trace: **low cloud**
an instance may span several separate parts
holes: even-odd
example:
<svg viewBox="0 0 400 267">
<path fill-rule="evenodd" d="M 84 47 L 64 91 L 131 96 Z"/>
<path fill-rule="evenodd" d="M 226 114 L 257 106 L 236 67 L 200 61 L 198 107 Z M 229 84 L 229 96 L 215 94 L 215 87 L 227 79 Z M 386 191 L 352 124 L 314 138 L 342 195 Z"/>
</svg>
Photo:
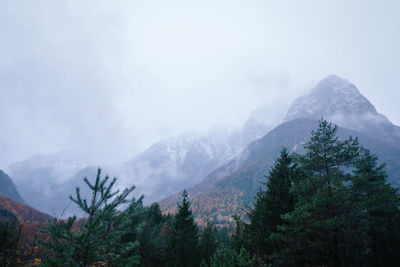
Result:
<svg viewBox="0 0 400 267">
<path fill-rule="evenodd" d="M 175 135 L 187 129 L 202 131 L 217 123 L 242 125 L 252 110 L 263 105 L 287 106 L 295 97 L 305 91 L 309 80 L 317 80 L 331 73 L 337 73 L 362 87 L 373 103 L 376 98 L 378 110 L 396 122 L 400 121 L 397 112 L 398 86 L 400 82 L 395 62 L 400 62 L 400 54 L 397 48 L 400 42 L 397 32 L 400 20 L 394 11 L 399 9 L 397 1 L 378 6 L 361 1 L 349 4 L 348 1 L 312 2 L 307 10 L 294 1 L 121 1 L 112 4 L 108 1 L 1 1 L 0 6 L 0 121 L 2 128 L 0 135 L 0 168 L 36 153 L 54 153 L 61 150 L 75 150 L 97 164 L 119 162 L 129 159 L 159 139 Z M 366 10 L 354 19 L 354 11 L 358 11 L 361 4 Z M 369 28 L 368 35 L 362 29 Z M 376 17 L 377 9 L 382 15 Z"/>
</svg>

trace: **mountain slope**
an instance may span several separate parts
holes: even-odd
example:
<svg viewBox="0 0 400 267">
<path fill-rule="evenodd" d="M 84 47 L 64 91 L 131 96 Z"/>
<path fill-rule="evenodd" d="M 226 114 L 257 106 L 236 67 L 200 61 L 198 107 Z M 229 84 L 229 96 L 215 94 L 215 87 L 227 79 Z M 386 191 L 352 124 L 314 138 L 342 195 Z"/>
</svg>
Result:
<svg viewBox="0 0 400 267">
<path fill-rule="evenodd" d="M 242 129 L 236 129 L 227 127 L 217 126 L 212 127 L 207 133 L 201 133 L 190 131 L 184 133 L 179 136 L 160 141 L 154 144 L 146 151 L 125 164 L 118 174 L 121 179 L 123 184 L 128 185 L 134 183 L 137 187 L 137 191 L 145 195 L 145 201 L 149 203 L 181 191 L 185 188 L 188 188 L 200 182 L 214 170 L 219 167 L 227 163 L 240 154 L 247 144 L 264 135 L 271 129 L 276 126 L 283 116 L 281 112 L 272 111 L 270 107 L 261 107 L 252 112 Z"/>
<path fill-rule="evenodd" d="M 2 196 L 0 196 L 0 210 L 5 211 L 12 214 L 17 218 L 20 223 L 37 225 L 41 224 L 45 224 L 47 221 L 52 219 L 52 217 L 46 214 L 36 210 L 26 205 L 7 198 Z"/>
<path fill-rule="evenodd" d="M 0 171 L 0 195 L 5 196 L 5 197 L 21 203 L 24 203 L 24 201 L 21 197 L 16 188 L 16 186 L 10 177 L 5 173 L 1 170 Z"/>
<path fill-rule="evenodd" d="M 191 131 L 183 134 L 177 137 L 160 141 L 154 144 L 147 150 L 130 161 L 125 163 L 118 176 L 121 178 L 123 184 L 133 184 L 137 186 L 137 190 L 145 195 L 145 202 L 154 201 L 175 193 L 183 189 L 194 185 L 216 168 L 226 163 L 243 148 L 238 141 L 239 135 L 236 130 L 229 130 L 222 128 L 211 130 L 208 134 L 203 134 Z"/>
<path fill-rule="evenodd" d="M 201 133 L 190 131 L 184 133 L 177 137 L 162 140 L 154 144 L 146 151 L 125 164 L 117 173 L 122 180 L 122 184 L 127 185 L 133 184 L 137 186 L 137 192 L 145 195 L 145 202 L 149 203 L 158 200 L 176 193 L 195 185 L 200 182 L 214 170 L 228 163 L 237 157 L 248 144 L 258 138 L 262 137 L 282 120 L 283 116 L 282 112 L 271 109 L 269 106 L 263 106 L 253 111 L 245 123 L 242 129 L 236 129 L 227 127 L 217 126 L 212 127 L 207 133 Z"/>
<path fill-rule="evenodd" d="M 249 117 L 242 129 L 237 129 L 219 126 L 215 126 L 205 133 L 200 133 L 192 131 L 188 131 L 178 136 L 156 142 L 145 151 L 125 163 L 114 166 L 106 166 L 107 172 L 103 170 L 103 174 L 109 173 L 118 177 L 117 186 L 122 187 L 136 185 L 135 195 L 144 194 L 146 204 L 171 195 L 196 184 L 215 169 L 225 164 L 240 153 L 248 143 L 264 135 L 271 129 L 276 126 L 283 116 L 282 112 L 277 112 L 268 107 L 262 107 L 255 110 Z M 87 187 L 81 182 L 84 175 L 90 178 L 95 175 L 97 168 L 93 167 L 93 162 L 89 163 L 85 161 L 85 157 L 73 151 L 61 151 L 61 152 L 49 155 L 35 155 L 23 161 L 15 163 L 10 166 L 11 173 L 24 199 L 34 207 L 57 217 L 67 205 L 66 216 L 79 211 L 72 206 L 68 206 L 69 201 L 68 196 L 75 193 L 75 186 L 80 186 L 83 190 Z"/>
<path fill-rule="evenodd" d="M 280 109 L 274 106 L 266 105 L 268 106 L 263 106 L 256 109 L 251 113 L 249 117 L 246 121 L 243 128 L 241 135 L 242 142 L 244 146 L 246 146 L 251 143 L 251 142 L 260 138 L 267 134 L 268 132 L 281 123 L 284 116 L 284 112 Z"/>
<path fill-rule="evenodd" d="M 63 217 L 75 215 L 79 216 L 84 215 L 78 206 L 69 199 L 70 194 L 75 197 L 76 187 L 80 187 L 81 196 L 84 198 L 90 198 L 91 194 L 90 190 L 83 180 L 84 177 L 88 177 L 89 181 L 93 182 L 97 172 L 97 167 L 93 166 L 89 166 L 78 170 L 60 181 L 55 181 L 59 176 L 53 174 L 50 165 L 48 169 L 34 168 L 20 169 L 18 170 L 28 174 L 30 169 L 32 175 L 25 175 L 21 177 L 19 181 L 20 185 L 23 189 L 24 197 L 29 205 L 43 212 L 50 214 L 55 217 L 63 216 Z M 105 176 L 107 171 L 102 171 Z M 29 177 L 32 181 L 27 180 Z"/>
<path fill-rule="evenodd" d="M 301 153 L 304 143 L 309 139 L 311 131 L 317 127 L 319 121 L 308 119 L 296 119 L 280 125 L 273 130 L 264 137 L 252 143 L 248 148 L 248 156 L 233 173 L 222 178 L 214 180 L 212 176 L 207 177 L 204 182 L 188 190 L 193 203 L 192 204 L 193 211 L 196 216 L 203 219 L 207 216 L 217 219 L 220 223 L 226 223 L 232 220 L 231 216 L 236 212 L 250 205 L 256 193 L 265 181 L 264 173 L 266 175 L 273 165 L 282 147 L 286 147 L 291 151 L 295 151 Z M 360 139 L 360 143 L 378 155 L 380 162 L 387 162 L 387 169 L 391 183 L 396 186 L 400 186 L 400 149 L 394 147 L 384 142 L 369 137 L 356 131 L 343 128 L 338 128 L 338 136 L 344 139 L 350 136 L 356 136 Z M 162 209 L 167 212 L 174 212 L 176 208 L 176 204 L 179 200 L 179 195 L 175 195 L 160 202 Z M 217 170 L 211 175 L 214 175 L 228 166 L 226 165 Z"/>
<path fill-rule="evenodd" d="M 334 75 L 330 75 L 318 83 L 310 92 L 310 93 L 295 100 L 289 109 L 284 120 L 287 121 L 298 118 L 304 118 L 319 119 L 323 116 L 326 119 L 345 128 L 356 130 L 372 137 L 379 136 L 382 141 L 386 141 L 394 145 L 400 146 L 400 127 L 394 125 L 383 115 L 378 113 L 376 109 L 366 97 L 362 95 L 355 85 L 346 80 Z"/>
<path fill-rule="evenodd" d="M 339 113 L 346 115 L 348 119 L 344 123 L 340 120 L 334 121 L 340 125 L 338 132 L 340 138 L 356 137 L 360 138 L 360 143 L 378 155 L 381 162 L 386 162 L 390 182 L 396 186 L 400 186 L 400 148 L 397 135 L 398 127 L 390 123 L 384 116 L 379 114 L 369 101 L 363 97 L 356 87 L 345 80 L 335 76 L 330 76 L 323 80 L 307 95 L 296 100 L 290 108 L 286 117 L 286 122 L 277 127 L 262 138 L 251 143 L 240 156 L 223 166 L 215 170 L 200 183 L 189 190 L 190 196 L 193 202 L 192 207 L 198 218 L 203 219 L 208 215 L 222 223 L 228 223 L 232 220 L 231 216 L 236 212 L 250 205 L 257 191 L 265 180 L 264 176 L 271 168 L 282 147 L 286 147 L 290 150 L 301 153 L 304 143 L 309 139 L 311 131 L 317 127 L 319 118 L 324 117 L 330 119 L 335 119 Z M 159 202 L 165 212 L 174 212 L 180 195 L 175 195 Z M 377 136 L 372 134 L 375 130 L 383 133 Z M 369 118 L 365 120 L 365 114 L 370 114 Z M 368 119 L 372 117 L 380 119 Z"/>
<path fill-rule="evenodd" d="M 192 186 L 198 182 L 211 171 L 227 162 L 242 149 L 239 130 L 215 127 L 206 134 L 202 134 L 194 132 L 187 132 L 177 137 L 163 140 L 154 144 L 147 150 L 130 161 L 118 166 L 106 167 L 107 171 L 103 171 L 103 175 L 110 174 L 119 178 L 117 186 L 123 187 L 136 185 L 135 195 L 144 194 L 146 202 L 154 201 L 175 193 L 186 187 Z M 75 159 L 74 155 L 66 151 L 50 155 L 36 155 L 23 161 L 12 164 L 10 169 L 23 197 L 33 207 L 57 217 L 62 213 L 66 215 L 80 215 L 80 211 L 71 202 L 68 197 L 75 194 L 75 187 L 80 186 L 82 195 L 89 197 L 88 187 L 83 183 L 83 177 L 87 176 L 91 180 L 96 175 L 97 167 L 89 166 L 85 167 L 82 161 Z"/>
<path fill-rule="evenodd" d="M 58 153 L 49 155 L 35 155 L 23 161 L 12 164 L 10 167 L 11 174 L 22 196 L 30 206 L 54 216 L 59 216 L 69 203 L 68 196 L 75 193 L 75 186 L 71 186 L 69 181 L 74 180 L 74 182 L 81 181 L 83 177 L 76 178 L 76 175 L 85 168 L 85 164 L 76 158 L 75 155 L 67 151 L 63 151 Z M 77 187 L 82 183 L 76 183 Z M 91 172 L 95 174 L 95 171 Z"/>
</svg>

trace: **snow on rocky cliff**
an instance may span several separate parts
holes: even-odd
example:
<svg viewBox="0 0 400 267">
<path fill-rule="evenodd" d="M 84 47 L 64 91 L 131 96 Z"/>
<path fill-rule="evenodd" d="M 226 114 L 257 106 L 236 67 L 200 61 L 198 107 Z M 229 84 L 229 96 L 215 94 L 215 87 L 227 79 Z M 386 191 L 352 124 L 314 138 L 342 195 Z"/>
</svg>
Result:
<svg viewBox="0 0 400 267">
<path fill-rule="evenodd" d="M 310 93 L 295 100 L 289 109 L 284 120 L 289 121 L 298 118 L 304 118 L 321 119 L 322 117 L 340 126 L 351 129 L 367 133 L 371 136 L 379 135 L 385 137 L 388 142 L 400 144 L 400 128 L 394 125 L 383 115 L 378 113 L 376 109 L 366 97 L 362 95 L 355 85 L 346 80 L 334 75 L 330 75 L 318 83 L 310 92 Z"/>
</svg>

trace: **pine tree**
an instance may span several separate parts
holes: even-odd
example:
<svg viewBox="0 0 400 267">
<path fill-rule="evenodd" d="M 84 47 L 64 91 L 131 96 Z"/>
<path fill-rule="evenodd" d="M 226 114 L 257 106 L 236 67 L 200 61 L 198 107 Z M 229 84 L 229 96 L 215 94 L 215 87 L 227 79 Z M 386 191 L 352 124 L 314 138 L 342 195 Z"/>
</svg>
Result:
<svg viewBox="0 0 400 267">
<path fill-rule="evenodd" d="M 160 208 L 158 203 L 154 203 L 149 207 L 145 208 L 141 225 L 140 229 L 141 228 L 138 239 L 139 241 L 139 249 L 141 257 L 141 266 L 164 266 L 165 259 L 166 255 L 166 248 L 167 244 L 166 240 L 162 234 L 161 235 L 161 230 L 164 224 L 165 219 L 161 212 Z"/>
<path fill-rule="evenodd" d="M 294 180 L 293 192 L 298 199 L 295 209 L 283 216 L 285 223 L 278 228 L 285 233 L 284 238 L 292 247 L 286 250 L 286 257 L 296 264 L 309 264 L 341 266 L 346 262 L 345 258 L 353 248 L 349 247 L 348 234 L 351 230 L 355 219 L 352 215 L 352 206 L 347 200 L 349 175 L 345 172 L 346 168 L 350 168 L 357 158 L 359 151 L 358 139 L 351 138 L 341 142 L 336 135 L 337 127 L 322 119 L 317 130 L 312 132 L 312 136 L 309 142 L 304 146 L 306 151 L 305 155 L 297 157 L 301 168 L 301 175 Z"/>
<path fill-rule="evenodd" d="M 277 227 L 283 223 L 281 216 L 293 210 L 295 202 L 294 197 L 291 191 L 293 177 L 295 172 L 295 168 L 293 165 L 293 161 L 287 149 L 285 147 L 280 153 L 280 155 L 276 161 L 274 166 L 267 177 L 268 179 L 266 190 L 259 191 L 254 206 L 247 215 L 249 218 L 249 223 L 246 227 L 247 235 L 251 238 L 250 249 L 263 259 L 264 262 L 270 262 L 273 254 L 280 251 L 280 243 L 271 239 L 271 235 L 278 232 Z"/>
<path fill-rule="evenodd" d="M 230 247 L 235 250 L 238 251 L 242 248 L 249 248 L 250 246 L 249 244 L 252 242 L 250 237 L 249 236 L 249 231 L 247 231 L 246 227 L 246 223 L 239 212 L 238 212 L 233 215 L 233 218 L 235 223 L 233 228 L 234 230 L 230 238 L 229 242 L 228 242 Z"/>
<path fill-rule="evenodd" d="M 207 218 L 206 222 L 206 226 L 201 233 L 200 238 L 199 244 L 199 248 L 201 253 L 202 262 L 203 262 L 208 265 L 210 264 L 210 261 L 217 248 L 217 238 L 218 232 L 215 226 L 210 222 L 208 218 Z"/>
<path fill-rule="evenodd" d="M 242 248 L 238 251 L 237 251 L 229 246 L 223 245 L 218 247 L 211 260 L 209 265 L 202 264 L 201 267 L 205 266 L 214 267 L 248 267 L 255 266 L 256 261 L 254 256 L 253 256 L 244 248 Z"/>
<path fill-rule="evenodd" d="M 19 256 L 20 256 L 18 252 L 19 248 L 18 244 L 20 239 L 21 233 L 22 225 L 19 224 L 17 219 L 15 215 L 7 210 L 3 209 L 0 209 L 0 266 L 18 266 L 18 260 Z"/>
<path fill-rule="evenodd" d="M 200 255 L 198 247 L 198 229 L 196 224 L 195 224 L 191 209 L 190 208 L 191 203 L 188 199 L 188 194 L 185 189 L 182 194 L 183 200 L 178 206 L 178 211 L 174 217 L 169 238 L 168 253 L 168 266 L 188 266 L 186 267 L 198 266 L 199 264 Z"/>
<path fill-rule="evenodd" d="M 84 178 L 85 183 L 92 191 L 92 195 L 89 203 L 86 199 L 82 199 L 79 188 L 76 189 L 76 198 L 70 197 L 87 215 L 82 226 L 75 230 L 76 217 L 71 217 L 66 221 L 56 220 L 49 224 L 44 230 L 49 236 L 44 245 L 53 251 L 54 256 L 49 258 L 42 266 L 95 266 L 103 264 L 109 266 L 134 266 L 139 263 L 139 256 L 137 252 L 137 242 L 122 242 L 122 238 L 128 225 L 128 217 L 135 212 L 137 207 L 141 205 L 141 198 L 138 201 L 126 199 L 134 189 L 134 186 L 127 188 L 122 192 L 112 190 L 116 181 L 116 177 L 109 182 L 109 176 L 101 177 L 101 170 L 98 169 L 97 176 L 94 184 L 90 183 L 88 179 Z M 116 210 L 120 205 L 130 202 L 129 208 L 122 212 Z"/>
<path fill-rule="evenodd" d="M 400 238 L 400 197 L 397 189 L 392 188 L 387 181 L 387 175 L 383 164 L 378 165 L 378 158 L 360 145 L 357 139 L 350 138 L 342 142 L 336 135 L 337 127 L 322 119 L 317 129 L 313 131 L 310 141 L 305 144 L 305 154 L 289 157 L 284 149 L 270 173 L 266 191 L 259 191 L 254 207 L 248 215 L 250 224 L 240 221 L 233 237 L 233 244 L 241 244 L 255 252 L 259 263 L 276 265 L 345 266 L 394 266 L 399 262 Z M 259 261 L 261 255 L 263 261 Z"/>
<path fill-rule="evenodd" d="M 351 180 L 351 192 L 350 199 L 355 205 L 355 212 L 360 219 L 357 228 L 358 236 L 363 238 L 363 242 L 359 242 L 359 244 L 364 244 L 364 254 L 367 253 L 364 261 L 365 265 L 378 266 L 395 266 L 400 260 L 400 256 L 398 252 L 400 251 L 400 199 L 397 189 L 392 188 L 388 182 L 384 164 L 378 164 L 378 157 L 366 149 L 362 149 L 362 155 L 355 165 L 354 175 Z"/>
</svg>

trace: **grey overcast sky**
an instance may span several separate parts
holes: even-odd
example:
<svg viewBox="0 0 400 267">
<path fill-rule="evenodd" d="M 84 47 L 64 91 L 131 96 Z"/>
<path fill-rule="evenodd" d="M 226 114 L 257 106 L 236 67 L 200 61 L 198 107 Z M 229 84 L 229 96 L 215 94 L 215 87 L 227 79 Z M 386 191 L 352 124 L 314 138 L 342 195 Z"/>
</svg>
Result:
<svg viewBox="0 0 400 267">
<path fill-rule="evenodd" d="M 297 96 L 303 93 L 319 80 L 329 74 L 336 74 L 353 82 L 372 103 L 395 124 L 400 125 L 400 73 L 400 1 L 334 0 L 275 0 L 178 1 L 166 0 L 119 1 L 45 0 L 2 0 L 0 7 L 0 167 L 37 153 L 52 153 L 63 149 L 78 148 L 105 160 L 124 160 L 161 138 L 171 136 L 188 129 L 204 131 L 216 123 L 241 125 L 252 110 L 261 105 L 286 107 Z"/>
</svg>

